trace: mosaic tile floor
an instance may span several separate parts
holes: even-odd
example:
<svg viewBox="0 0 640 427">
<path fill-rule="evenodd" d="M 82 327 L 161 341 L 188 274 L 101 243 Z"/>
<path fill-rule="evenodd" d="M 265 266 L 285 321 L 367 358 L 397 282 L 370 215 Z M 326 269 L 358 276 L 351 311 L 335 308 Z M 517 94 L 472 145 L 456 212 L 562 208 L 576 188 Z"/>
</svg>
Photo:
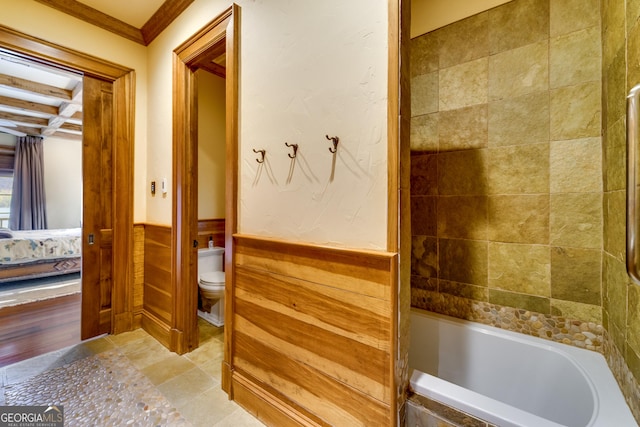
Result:
<svg viewBox="0 0 640 427">
<path fill-rule="evenodd" d="M 116 336 L 107 336 L 1 368 L 0 373 L 0 405 L 39 405 L 60 404 L 64 406 L 66 426 L 111 426 L 120 425 L 143 426 L 182 426 L 251 427 L 263 425 L 226 396 L 220 387 L 220 370 L 223 348 L 223 330 L 200 320 L 200 347 L 191 353 L 180 356 L 170 352 L 141 329 Z"/>
</svg>

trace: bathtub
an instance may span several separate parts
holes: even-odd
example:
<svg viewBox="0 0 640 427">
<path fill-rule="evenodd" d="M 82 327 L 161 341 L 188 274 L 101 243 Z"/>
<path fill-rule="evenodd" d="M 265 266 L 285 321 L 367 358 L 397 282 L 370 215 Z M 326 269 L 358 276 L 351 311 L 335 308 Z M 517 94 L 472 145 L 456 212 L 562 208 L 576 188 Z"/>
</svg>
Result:
<svg viewBox="0 0 640 427">
<path fill-rule="evenodd" d="M 631 427 L 637 425 L 603 356 L 599 353 L 492 327 L 413 309 L 411 316 L 411 343 L 408 362 L 412 369 L 411 388 L 416 393 L 501 427 L 521 426 L 532 427 L 571 426 Z"/>
</svg>

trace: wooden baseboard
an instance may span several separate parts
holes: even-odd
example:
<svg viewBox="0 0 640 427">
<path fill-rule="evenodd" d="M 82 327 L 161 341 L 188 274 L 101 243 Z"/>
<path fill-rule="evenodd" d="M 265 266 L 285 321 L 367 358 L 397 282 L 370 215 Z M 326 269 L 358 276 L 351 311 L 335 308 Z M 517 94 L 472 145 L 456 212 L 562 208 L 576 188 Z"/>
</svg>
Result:
<svg viewBox="0 0 640 427">
<path fill-rule="evenodd" d="M 148 312 L 144 311 L 141 317 L 141 327 L 148 333 L 166 347 L 170 348 L 171 339 L 170 338 L 170 328 L 164 323 Z"/>
<path fill-rule="evenodd" d="M 311 416 L 307 416 L 300 408 L 293 405 L 285 398 L 278 398 L 275 393 L 265 391 L 265 384 L 258 384 L 248 377 L 237 371 L 234 371 L 231 379 L 232 383 L 233 397 L 234 401 L 267 425 L 283 427 L 326 427 L 330 425 L 319 420 L 314 420 Z"/>
</svg>

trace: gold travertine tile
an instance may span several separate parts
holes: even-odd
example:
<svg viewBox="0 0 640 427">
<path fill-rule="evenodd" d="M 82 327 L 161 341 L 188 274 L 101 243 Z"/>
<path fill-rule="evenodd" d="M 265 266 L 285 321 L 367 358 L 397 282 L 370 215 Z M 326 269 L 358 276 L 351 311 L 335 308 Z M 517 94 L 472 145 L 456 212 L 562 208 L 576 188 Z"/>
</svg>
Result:
<svg viewBox="0 0 640 427">
<path fill-rule="evenodd" d="M 640 83 L 640 21 L 633 26 L 627 38 L 627 92 L 636 85 Z"/>
<path fill-rule="evenodd" d="M 524 294 L 520 293 L 506 291 L 495 289 L 489 289 L 489 302 L 496 305 L 510 307 L 546 314 L 550 313 L 550 302 L 549 298 Z"/>
<path fill-rule="evenodd" d="M 489 174 L 488 185 L 490 194 L 532 194 L 549 192 L 549 153 L 550 147 L 549 143 L 527 145 L 496 148 L 489 149 Z"/>
<path fill-rule="evenodd" d="M 489 55 L 488 35 L 489 31 L 488 20 L 488 12 L 483 12 L 453 23 L 442 28 L 437 31 L 439 42 L 439 68 L 445 68 L 478 59 Z"/>
<path fill-rule="evenodd" d="M 438 181 L 438 191 L 440 195 L 482 195 L 487 193 L 487 150 L 480 150 L 471 150 L 455 151 L 446 153 L 442 152 L 438 155 L 438 163 L 437 167 Z"/>
<path fill-rule="evenodd" d="M 606 73 L 603 77 L 603 105 L 604 109 L 603 114 L 603 122 L 605 131 L 609 129 L 612 125 L 621 119 L 626 116 L 626 51 L 623 45 L 620 49 L 610 65 L 605 69 Z"/>
<path fill-rule="evenodd" d="M 489 147 L 517 145 L 540 142 L 545 142 L 549 140 L 549 128 L 550 124 L 549 111 L 549 91 L 541 91 L 514 98 L 506 99 L 489 103 L 488 135 Z"/>
<path fill-rule="evenodd" d="M 633 348 L 635 352 L 640 353 L 640 286 L 634 285 L 630 285 L 628 289 L 628 320 L 627 318 L 628 329 L 627 333 L 629 345 Z"/>
<path fill-rule="evenodd" d="M 507 98 L 514 98 L 525 94 L 548 90 L 549 81 L 548 40 L 539 42 L 490 56 L 489 61 L 488 95 L 490 101 L 494 101 Z"/>
<path fill-rule="evenodd" d="M 488 61 L 486 57 L 440 70 L 438 83 L 439 93 L 439 110 L 441 111 L 457 109 L 473 105 L 482 104 L 487 103 Z M 412 99 L 415 95 L 412 88 Z"/>
<path fill-rule="evenodd" d="M 488 239 L 494 241 L 516 243 L 549 244 L 549 194 L 541 195 L 522 195 L 490 196 L 488 211 L 489 218 L 488 229 Z"/>
<path fill-rule="evenodd" d="M 439 278 L 445 280 L 482 286 L 487 286 L 487 253 L 488 243 L 485 241 L 480 241 L 457 239 L 441 239 L 439 241 Z"/>
<path fill-rule="evenodd" d="M 411 227 L 413 235 L 419 235 L 436 236 L 436 225 L 437 221 L 436 202 L 437 198 L 432 196 L 411 196 Z"/>
<path fill-rule="evenodd" d="M 575 140 L 555 141 L 551 143 L 550 152 L 550 193 L 577 192 L 597 192 L 602 191 L 602 152 L 601 137 Z"/>
<path fill-rule="evenodd" d="M 158 386 L 158 390 L 174 405 L 180 410 L 192 399 L 194 395 L 198 395 L 219 385 L 214 380 L 198 367 L 195 367 L 185 372 L 180 374 Z"/>
<path fill-rule="evenodd" d="M 613 325 L 619 329 L 626 330 L 627 320 L 627 310 L 623 308 L 627 307 L 627 293 L 629 280 L 626 269 L 625 263 L 612 257 L 605 252 L 603 255 L 603 280 L 606 284 L 606 293 L 604 296 L 607 303 L 607 309 L 609 316 L 609 331 L 610 333 Z"/>
<path fill-rule="evenodd" d="M 603 45 L 603 65 L 605 69 L 609 66 L 620 49 L 624 47 L 625 43 L 626 33 L 625 26 L 620 24 L 625 21 L 625 0 L 602 0 L 602 23 Z"/>
<path fill-rule="evenodd" d="M 493 289 L 500 289 L 537 296 L 550 297 L 550 251 L 548 246 L 490 242 L 489 247 L 489 287 Z"/>
<path fill-rule="evenodd" d="M 489 10 L 489 33 L 490 53 L 494 54 L 526 45 L 548 38 L 549 32 L 549 0 L 515 0 Z"/>
<path fill-rule="evenodd" d="M 439 196 L 437 202 L 437 209 L 438 215 L 437 232 L 439 237 L 450 238 L 462 238 L 480 240 L 486 240 L 487 236 L 487 196 Z"/>
<path fill-rule="evenodd" d="M 410 193 L 413 196 L 437 195 L 438 191 L 437 186 L 437 154 L 423 154 L 421 155 L 412 155 L 410 158 L 411 164 L 410 187 L 411 188 Z"/>
<path fill-rule="evenodd" d="M 419 235 L 414 235 L 412 238 L 412 249 L 411 274 L 425 278 L 438 278 L 438 255 L 437 240 L 435 237 L 431 237 Z"/>
<path fill-rule="evenodd" d="M 439 113 L 439 151 L 445 151 L 483 148 L 487 147 L 488 137 L 488 108 L 487 104 L 479 104 L 477 105 L 453 110 L 445 111 Z"/>
<path fill-rule="evenodd" d="M 412 117 L 410 127 L 410 147 L 411 151 L 433 152 L 437 152 L 439 143 L 438 130 L 439 113 L 434 113 Z"/>
<path fill-rule="evenodd" d="M 597 249 L 585 249 L 562 247 L 551 247 L 551 297 L 555 299 L 570 301 L 599 306 L 601 305 L 601 251 Z"/>
<path fill-rule="evenodd" d="M 551 140 L 575 139 L 600 136 L 601 128 L 601 82 L 590 82 L 572 86 L 559 88 L 551 91 L 550 105 L 551 119 L 551 126 L 550 130 Z"/>
<path fill-rule="evenodd" d="M 622 190 L 626 189 L 626 122 L 624 118 L 621 118 L 606 131 L 604 141 L 605 141 L 604 148 L 605 161 L 603 163 L 604 191 L 611 191 Z"/>
<path fill-rule="evenodd" d="M 550 235 L 550 244 L 557 246 L 562 246 L 586 248 L 600 248 L 602 244 L 602 193 L 597 193 L 551 194 Z"/>
<path fill-rule="evenodd" d="M 410 41 L 410 57 L 411 77 L 427 74 L 438 70 L 439 66 L 438 65 L 439 61 L 438 52 L 439 51 L 437 34 L 434 31 L 414 38 Z"/>
<path fill-rule="evenodd" d="M 433 113 L 438 111 L 438 105 L 439 89 L 438 85 L 439 75 L 439 71 L 432 72 L 411 78 L 411 115 L 414 117 L 426 114 Z"/>
<path fill-rule="evenodd" d="M 147 376 L 153 384 L 158 385 L 180 376 L 182 374 L 194 368 L 196 365 L 187 359 L 174 353 L 171 353 L 160 360 L 141 369 L 141 372 Z"/>
<path fill-rule="evenodd" d="M 640 382 L 640 353 L 631 346 L 629 345 L 627 348 L 625 355 L 625 362 L 629 370 L 633 376 L 636 381 L 636 383 Z M 636 396 L 640 393 L 636 388 Z M 638 399 L 635 399 L 635 402 L 638 402 Z"/>
<path fill-rule="evenodd" d="M 601 81 L 602 68 L 601 63 L 601 42 L 599 25 L 563 35 L 551 39 L 549 53 L 549 83 L 551 88 L 555 88 L 593 81 Z"/>
<path fill-rule="evenodd" d="M 622 262 L 626 259 L 626 191 L 622 190 L 604 193 L 603 198 L 603 228 L 604 250 Z"/>
<path fill-rule="evenodd" d="M 602 309 L 600 305 L 594 305 L 562 300 L 556 299 L 551 299 L 551 314 L 565 318 L 579 320 L 585 322 L 592 322 L 598 324 L 602 324 Z"/>
<path fill-rule="evenodd" d="M 489 298 L 488 288 L 485 286 L 479 286 L 470 284 L 446 281 L 447 280 L 439 280 L 439 290 L 440 292 L 464 298 L 471 299 L 475 301 L 481 301 L 488 302 Z"/>
<path fill-rule="evenodd" d="M 640 18 L 640 0 L 626 0 L 626 20 L 627 26 L 626 28 L 628 32 L 637 22 Z"/>
<path fill-rule="evenodd" d="M 550 0 L 550 34 L 552 37 L 591 27 L 599 27 L 600 23 L 600 0 Z"/>
</svg>

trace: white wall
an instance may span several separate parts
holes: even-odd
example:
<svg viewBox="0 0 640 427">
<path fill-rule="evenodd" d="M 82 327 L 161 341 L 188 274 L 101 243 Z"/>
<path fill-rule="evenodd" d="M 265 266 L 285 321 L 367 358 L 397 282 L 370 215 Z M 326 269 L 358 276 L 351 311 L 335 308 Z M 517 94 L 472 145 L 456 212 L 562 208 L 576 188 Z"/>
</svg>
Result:
<svg viewBox="0 0 640 427">
<path fill-rule="evenodd" d="M 52 229 L 61 228 L 73 228 L 81 226 L 82 212 L 82 142 L 51 137 L 46 137 L 43 142 L 44 152 L 44 171 L 46 203 L 48 224 L 48 228 Z"/>
<path fill-rule="evenodd" d="M 412 38 L 421 35 L 465 18 L 508 2 L 508 0 L 411 0 L 411 28 L 410 33 Z"/>
<path fill-rule="evenodd" d="M 0 0 L 0 24 L 33 36 L 134 69 L 136 73 L 135 137 L 134 194 L 134 221 L 143 222 L 146 218 L 145 196 L 147 188 L 146 158 L 147 152 L 147 110 L 146 106 L 147 92 L 147 64 L 146 47 L 79 20 L 33 0 Z M 164 102 L 171 106 L 171 100 L 169 96 Z"/>
<path fill-rule="evenodd" d="M 291 240 L 350 247 L 382 249 L 386 247 L 387 195 L 387 118 L 388 2 L 384 0 L 317 1 L 313 0 L 238 0 L 241 10 L 240 97 L 240 133 L 239 232 Z M 156 178 L 171 175 L 171 129 L 172 50 L 229 6 L 227 1 L 197 0 L 148 47 L 149 93 L 147 108 L 150 148 L 147 159 L 148 175 Z M 148 221 L 170 225 L 172 211 L 171 198 L 153 198 L 147 194 Z M 287 180 L 291 165 L 284 142 L 300 144 L 299 154 L 290 181 Z M 340 136 L 341 141 L 333 170 L 333 160 L 325 134 Z M 261 172 L 252 148 L 266 149 L 268 162 Z"/>
<path fill-rule="evenodd" d="M 216 219 L 225 217 L 225 151 L 226 147 L 225 134 L 225 79 L 208 72 L 200 70 L 196 72 L 198 89 L 198 219 Z"/>
</svg>

